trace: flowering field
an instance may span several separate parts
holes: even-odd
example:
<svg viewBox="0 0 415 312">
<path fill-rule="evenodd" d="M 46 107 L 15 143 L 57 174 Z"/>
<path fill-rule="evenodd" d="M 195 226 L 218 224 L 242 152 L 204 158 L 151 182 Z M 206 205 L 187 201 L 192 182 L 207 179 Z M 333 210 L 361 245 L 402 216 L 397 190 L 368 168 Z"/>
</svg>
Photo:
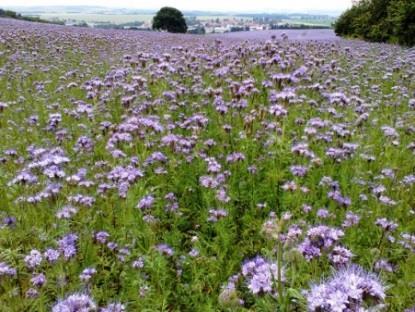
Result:
<svg viewBox="0 0 415 312">
<path fill-rule="evenodd" d="M 415 311 L 415 51 L 393 46 L 341 40 L 325 33 L 310 40 L 290 40 L 296 33 L 266 33 L 267 37 L 192 36 L 145 32 L 102 31 L 0 20 L 0 311 L 106 312 L 125 311 L 312 311 L 316 312 Z"/>
</svg>

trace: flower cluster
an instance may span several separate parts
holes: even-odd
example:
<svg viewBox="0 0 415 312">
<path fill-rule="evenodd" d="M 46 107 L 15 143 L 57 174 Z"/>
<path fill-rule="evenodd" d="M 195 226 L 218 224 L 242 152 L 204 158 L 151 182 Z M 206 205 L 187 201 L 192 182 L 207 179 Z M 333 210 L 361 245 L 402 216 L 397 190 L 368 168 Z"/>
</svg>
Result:
<svg viewBox="0 0 415 312">
<path fill-rule="evenodd" d="M 354 265 L 337 271 L 331 278 L 320 284 L 313 285 L 310 291 L 306 294 L 307 300 L 308 310 L 315 312 L 332 312 L 363 311 L 363 309 L 381 304 L 385 299 L 385 288 L 380 280 L 373 273 L 368 273 L 358 266 Z"/>
<path fill-rule="evenodd" d="M 304 240 L 298 247 L 299 251 L 303 254 L 306 259 L 309 260 L 320 257 L 324 253 L 322 252 L 327 252 L 334 248 L 336 243 L 344 236 L 344 232 L 339 229 L 329 227 L 324 225 L 314 227 L 310 228 L 307 232 L 306 238 Z M 336 251 L 344 254 L 343 259 L 347 258 L 348 252 L 344 252 L 343 249 L 339 249 Z M 336 259 L 340 260 L 339 256 L 332 255 L 332 260 Z"/>
<path fill-rule="evenodd" d="M 256 256 L 256 257 L 248 260 L 243 263 L 241 270 L 241 275 L 245 278 L 247 285 L 248 289 L 254 294 L 265 293 L 270 293 L 276 290 L 274 286 L 277 280 L 278 276 L 278 265 L 275 263 L 269 261 L 260 256 Z M 283 270 L 281 267 L 282 274 L 281 281 L 285 281 L 285 275 Z"/>
</svg>

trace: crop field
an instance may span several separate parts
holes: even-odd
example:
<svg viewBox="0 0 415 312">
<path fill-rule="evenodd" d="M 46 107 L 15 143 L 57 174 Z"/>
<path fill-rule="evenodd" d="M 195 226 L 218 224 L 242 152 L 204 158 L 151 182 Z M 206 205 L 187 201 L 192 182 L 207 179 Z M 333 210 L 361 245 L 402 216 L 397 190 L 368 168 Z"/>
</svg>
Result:
<svg viewBox="0 0 415 312">
<path fill-rule="evenodd" d="M 236 35 L 193 36 L 151 32 L 132 32 L 47 25 L 0 19 L 0 308 L 1 312 L 41 311 L 63 312 L 180 311 L 309 311 L 314 312 L 415 311 L 415 51 L 397 46 L 339 39 L 330 31 L 249 32 Z"/>
<path fill-rule="evenodd" d="M 285 19 L 281 21 L 290 24 L 297 24 L 311 26 L 322 26 L 331 27 L 335 20 L 334 18 L 332 19 L 326 18 L 328 19 L 320 19 L 322 20 L 314 19 Z"/>
<path fill-rule="evenodd" d="M 36 14 L 35 16 L 42 19 L 51 20 L 66 20 L 83 21 L 89 23 L 106 23 L 121 24 L 135 22 L 144 22 L 151 21 L 154 15 L 150 14 L 109 14 L 77 13 L 67 13 L 59 12 L 57 13 L 46 13 Z"/>
<path fill-rule="evenodd" d="M 220 19 L 218 20 L 229 19 L 233 19 L 247 21 L 251 21 L 254 19 L 251 17 L 240 16 L 228 15 L 216 15 L 218 16 L 212 15 L 199 15 L 195 17 L 198 19 L 196 20 L 213 20 Z"/>
<path fill-rule="evenodd" d="M 47 12 L 49 13 L 26 14 L 30 16 L 35 16 L 47 20 L 65 20 L 83 21 L 89 23 L 106 23 L 121 24 L 135 22 L 150 22 L 153 18 L 154 14 L 116 14 L 82 13 L 67 13 L 61 12 L 53 13 Z M 237 17 L 229 15 L 210 16 L 208 15 L 204 16 L 203 15 L 195 17 L 199 20 L 215 20 L 230 19 L 235 18 L 239 20 L 252 20 L 252 18 L 244 17 Z"/>
</svg>

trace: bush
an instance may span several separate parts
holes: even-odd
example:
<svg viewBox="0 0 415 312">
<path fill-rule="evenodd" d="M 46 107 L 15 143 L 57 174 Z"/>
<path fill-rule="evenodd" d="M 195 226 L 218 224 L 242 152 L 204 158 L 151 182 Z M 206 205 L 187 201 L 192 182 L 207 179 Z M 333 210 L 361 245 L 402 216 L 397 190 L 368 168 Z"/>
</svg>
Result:
<svg viewBox="0 0 415 312">
<path fill-rule="evenodd" d="M 152 28 L 155 30 L 165 30 L 169 32 L 176 33 L 187 33 L 187 27 L 186 22 L 183 15 L 181 11 L 171 7 L 163 7 L 158 11 L 156 15 L 153 19 L 153 23 Z"/>
</svg>

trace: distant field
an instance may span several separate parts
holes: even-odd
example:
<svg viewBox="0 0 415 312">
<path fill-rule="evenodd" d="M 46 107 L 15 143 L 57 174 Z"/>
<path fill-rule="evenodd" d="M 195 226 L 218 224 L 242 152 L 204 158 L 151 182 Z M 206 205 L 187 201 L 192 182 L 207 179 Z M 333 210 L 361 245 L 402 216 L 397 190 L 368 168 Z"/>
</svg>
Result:
<svg viewBox="0 0 415 312">
<path fill-rule="evenodd" d="M 99 23 L 106 22 L 116 24 L 121 24 L 135 22 L 146 22 L 151 21 L 154 15 L 152 14 L 120 14 L 86 13 L 71 13 L 57 12 L 55 13 L 25 14 L 31 16 L 36 16 L 48 20 L 66 20 L 83 21 L 91 23 L 97 22 Z M 285 19 L 281 22 L 293 24 L 300 24 L 318 26 L 329 26 L 333 23 L 334 19 Z M 218 19 L 220 20 L 234 18 L 241 20 L 253 20 L 249 17 L 241 17 L 229 15 L 220 15 L 216 16 L 212 15 L 203 15 L 195 17 L 199 20 L 214 20 Z"/>
<path fill-rule="evenodd" d="M 250 17 L 244 17 L 228 15 L 224 15 L 216 16 L 208 15 L 206 16 L 197 16 L 197 19 L 200 20 L 205 20 L 220 19 L 218 20 L 226 19 L 235 18 L 239 20 L 252 20 L 252 18 Z"/>
<path fill-rule="evenodd" d="M 27 15 L 40 17 L 40 18 L 48 20 L 70 20 L 90 22 L 90 23 L 97 22 L 109 22 L 115 24 L 121 24 L 135 22 L 144 22 L 151 21 L 154 15 L 150 14 L 106 14 L 78 13 L 68 13 L 56 12 L 58 13 L 53 13 L 27 14 Z M 197 16 L 197 19 L 199 20 L 226 19 L 233 18 L 236 16 L 227 15 L 213 16 L 206 15 L 208 16 Z M 252 20 L 252 18 L 246 17 L 236 17 L 236 18 L 240 20 Z"/>
<path fill-rule="evenodd" d="M 43 19 L 50 20 L 58 19 L 61 20 L 70 20 L 90 22 L 109 22 L 115 24 L 121 24 L 125 23 L 138 22 L 138 21 L 143 22 L 150 21 L 154 16 L 150 14 L 137 15 L 139 14 L 89 14 L 81 13 L 83 14 L 75 13 L 42 13 L 35 15 Z"/>
<path fill-rule="evenodd" d="M 314 26 L 331 26 L 332 24 L 335 20 L 333 19 L 320 19 L 322 20 L 314 19 L 286 19 L 282 21 L 285 23 L 296 24 L 300 24 Z"/>
</svg>

